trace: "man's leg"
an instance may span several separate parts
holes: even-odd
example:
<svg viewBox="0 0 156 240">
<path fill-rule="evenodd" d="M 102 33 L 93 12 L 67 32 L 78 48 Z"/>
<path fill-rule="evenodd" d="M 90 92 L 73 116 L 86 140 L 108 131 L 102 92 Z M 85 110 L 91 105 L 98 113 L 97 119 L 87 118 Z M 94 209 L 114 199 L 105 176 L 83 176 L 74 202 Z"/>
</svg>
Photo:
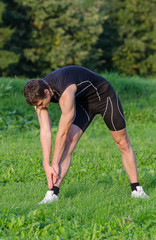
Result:
<svg viewBox="0 0 156 240">
<path fill-rule="evenodd" d="M 111 133 L 113 137 L 115 142 L 119 149 L 121 153 L 123 163 L 125 170 L 128 175 L 129 179 L 131 183 L 135 183 L 138 182 L 137 170 L 137 166 L 136 161 L 135 154 L 130 143 L 129 136 L 128 138 L 127 132 L 125 127 L 124 129 L 117 131 L 111 131 Z"/>
<path fill-rule="evenodd" d="M 65 148 L 59 165 L 60 168 L 59 173 L 59 177 L 55 185 L 56 186 L 59 188 L 61 184 L 63 179 L 67 173 L 70 166 L 71 158 L 72 153 L 76 146 L 80 138 L 91 122 L 94 117 L 95 114 L 88 112 L 86 108 L 85 110 L 85 106 L 83 106 L 77 103 L 76 106 L 75 118 L 73 123 L 71 126 L 67 136 Z"/>
<path fill-rule="evenodd" d="M 55 184 L 59 189 L 60 187 L 60 186 L 69 169 L 70 166 L 72 153 L 76 146 L 79 140 L 83 133 L 83 131 L 77 126 L 73 124 L 72 124 L 69 131 L 67 136 L 65 148 L 60 162 L 59 165 L 60 170 L 59 171 L 59 176 L 56 183 Z"/>
<path fill-rule="evenodd" d="M 144 191 L 142 187 L 143 186 L 139 186 L 137 172 L 137 167 L 135 155 L 131 145 L 130 142 L 129 138 L 126 131 L 126 128 L 118 131 L 111 131 L 111 133 L 121 153 L 123 163 L 125 170 L 128 175 L 131 185 L 132 190 L 131 195 L 132 197 L 139 198 L 148 198 L 148 196 Z"/>
</svg>

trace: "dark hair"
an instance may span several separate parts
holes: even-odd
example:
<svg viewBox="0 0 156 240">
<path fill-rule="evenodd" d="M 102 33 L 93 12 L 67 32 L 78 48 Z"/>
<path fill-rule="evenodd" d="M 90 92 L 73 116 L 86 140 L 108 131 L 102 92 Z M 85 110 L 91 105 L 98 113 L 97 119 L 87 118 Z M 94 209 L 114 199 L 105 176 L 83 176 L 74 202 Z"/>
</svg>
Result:
<svg viewBox="0 0 156 240">
<path fill-rule="evenodd" d="M 37 105 L 38 101 L 44 99 L 45 97 L 45 95 L 44 90 L 46 89 L 50 90 L 48 85 L 44 80 L 40 79 L 32 79 L 28 81 L 24 87 L 24 94 L 26 101 L 30 106 L 34 106 Z"/>
</svg>

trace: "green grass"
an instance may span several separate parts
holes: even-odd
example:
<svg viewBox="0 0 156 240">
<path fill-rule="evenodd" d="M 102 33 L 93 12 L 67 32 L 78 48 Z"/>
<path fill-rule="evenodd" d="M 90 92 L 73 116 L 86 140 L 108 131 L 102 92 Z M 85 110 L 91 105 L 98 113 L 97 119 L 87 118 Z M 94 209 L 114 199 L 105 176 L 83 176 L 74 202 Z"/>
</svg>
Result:
<svg viewBox="0 0 156 240">
<path fill-rule="evenodd" d="M 127 129 L 137 158 L 139 178 L 140 183 L 144 188 L 150 198 L 145 200 L 130 198 L 130 186 L 128 178 L 123 168 L 119 151 L 115 145 L 110 134 L 101 118 L 97 116 L 85 133 L 74 151 L 70 170 L 63 182 L 60 190 L 59 201 L 49 205 L 39 206 L 38 202 L 42 200 L 47 190 L 47 184 L 45 174 L 42 165 L 42 155 L 40 146 L 38 121 L 33 109 L 25 104 L 23 93 L 23 87 L 27 79 L 16 79 L 0 78 L 0 85 L 0 194 L 1 198 L 0 205 L 0 239 L 43 239 L 47 240 L 60 239 L 78 239 L 82 240 L 90 239 L 94 240 L 103 239 L 124 239 L 137 240 L 156 239 L 155 222 L 155 203 L 156 195 L 155 191 L 156 179 L 155 170 L 156 150 L 156 109 L 155 105 L 156 99 L 156 79 L 143 79 L 136 77 L 125 79 L 114 73 L 110 74 L 106 73 L 105 76 L 113 85 L 121 100 L 124 109 L 127 122 Z M 52 119 L 53 140 L 57 131 L 57 127 L 60 111 L 58 105 L 52 104 L 50 107 L 50 115 Z"/>
</svg>

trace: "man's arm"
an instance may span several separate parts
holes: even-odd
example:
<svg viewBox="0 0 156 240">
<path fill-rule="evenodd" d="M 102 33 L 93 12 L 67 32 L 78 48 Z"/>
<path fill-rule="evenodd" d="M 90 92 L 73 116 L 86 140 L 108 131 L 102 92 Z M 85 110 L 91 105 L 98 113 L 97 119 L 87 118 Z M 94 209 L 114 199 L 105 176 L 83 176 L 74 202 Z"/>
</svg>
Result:
<svg viewBox="0 0 156 240">
<path fill-rule="evenodd" d="M 36 108 L 36 111 L 37 113 L 40 126 L 40 140 L 42 149 L 43 159 L 43 165 L 47 178 L 48 183 L 48 187 L 51 189 L 53 186 L 52 176 L 53 176 L 54 174 L 57 179 L 57 174 L 54 169 L 50 166 L 50 162 L 52 143 L 52 139 L 51 124 L 49 116 L 48 109 L 40 109 Z"/>
<path fill-rule="evenodd" d="M 60 161 L 61 157 L 65 147 L 65 143 L 68 132 L 73 120 L 75 113 L 75 93 L 77 89 L 76 85 L 74 84 L 72 84 L 65 90 L 61 97 L 59 102 L 61 109 L 62 113 L 60 118 L 58 130 L 55 140 L 54 155 L 53 153 L 52 167 L 53 165 L 55 170 L 55 165 L 58 165 Z"/>
<path fill-rule="evenodd" d="M 40 138 L 42 150 L 43 158 L 43 167 L 45 164 L 49 164 L 50 165 L 51 150 L 52 146 L 52 139 L 51 124 L 48 111 L 47 109 L 36 109 L 40 126 Z"/>
</svg>

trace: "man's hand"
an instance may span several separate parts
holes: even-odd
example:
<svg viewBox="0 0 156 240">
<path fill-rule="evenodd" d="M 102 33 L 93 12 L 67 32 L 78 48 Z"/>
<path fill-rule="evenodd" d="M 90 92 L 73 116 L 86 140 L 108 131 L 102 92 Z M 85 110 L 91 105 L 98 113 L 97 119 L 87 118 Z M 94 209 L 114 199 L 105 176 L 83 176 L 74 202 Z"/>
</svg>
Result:
<svg viewBox="0 0 156 240">
<path fill-rule="evenodd" d="M 51 189 L 52 189 L 54 184 L 56 181 L 58 177 L 58 172 L 56 167 L 56 171 L 54 168 L 47 164 L 44 164 L 44 168 L 46 175 L 48 183 L 48 188 Z"/>
<path fill-rule="evenodd" d="M 56 163 L 52 163 L 52 167 L 55 171 L 57 174 L 57 178 L 54 174 L 53 177 L 53 184 L 55 184 L 59 176 L 59 165 Z"/>
</svg>

